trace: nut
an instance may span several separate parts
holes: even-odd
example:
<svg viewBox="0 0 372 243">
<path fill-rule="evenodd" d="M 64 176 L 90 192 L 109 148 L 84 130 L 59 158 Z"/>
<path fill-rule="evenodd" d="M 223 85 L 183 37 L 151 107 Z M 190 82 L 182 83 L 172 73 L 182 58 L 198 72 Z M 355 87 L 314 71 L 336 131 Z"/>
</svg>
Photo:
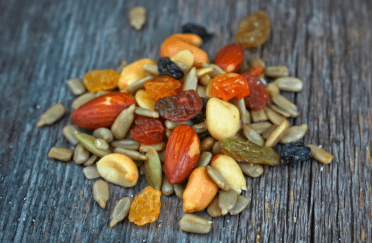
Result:
<svg viewBox="0 0 372 243">
<path fill-rule="evenodd" d="M 127 92 L 129 91 L 129 87 L 131 84 L 136 82 L 146 77 L 146 73 L 145 70 L 143 70 L 142 66 L 146 64 L 154 65 L 158 64 L 154 60 L 148 59 L 144 58 L 146 59 L 141 59 L 125 67 L 121 73 L 118 85 L 120 90 Z"/>
<path fill-rule="evenodd" d="M 175 62 L 177 61 L 181 62 L 185 64 L 187 68 L 187 70 L 189 70 L 193 67 L 194 63 L 194 56 L 193 52 L 187 49 L 183 50 L 182 50 L 177 53 L 170 58 L 171 60 L 171 61 Z"/>
<path fill-rule="evenodd" d="M 143 108 L 147 109 L 152 110 L 154 111 L 155 103 L 155 101 L 151 99 L 151 98 L 148 92 L 144 90 L 139 90 L 135 95 L 135 99 L 138 105 Z"/>
</svg>

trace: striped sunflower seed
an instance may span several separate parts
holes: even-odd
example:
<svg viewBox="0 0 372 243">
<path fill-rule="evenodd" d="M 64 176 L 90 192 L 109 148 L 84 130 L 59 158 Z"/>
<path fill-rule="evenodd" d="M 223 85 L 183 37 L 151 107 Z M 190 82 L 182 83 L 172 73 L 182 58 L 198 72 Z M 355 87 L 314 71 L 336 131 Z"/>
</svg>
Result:
<svg viewBox="0 0 372 243">
<path fill-rule="evenodd" d="M 121 112 L 117 118 L 115 120 L 111 128 L 111 131 L 113 135 L 116 139 L 124 139 L 130 128 L 133 122 L 134 118 L 135 103 L 129 107 Z"/>
<path fill-rule="evenodd" d="M 78 130 L 72 125 L 68 125 L 64 127 L 62 132 L 65 137 L 71 144 L 75 146 L 77 145 L 79 141 L 76 136 L 74 132 Z"/>
<path fill-rule="evenodd" d="M 150 145 L 141 144 L 140 148 L 139 149 L 140 152 L 147 152 L 152 149 L 155 149 L 157 151 L 161 151 L 165 149 L 166 145 L 164 142 L 161 142 L 161 143 Z"/>
<path fill-rule="evenodd" d="M 299 79 L 294 77 L 282 77 L 275 80 L 275 81 L 277 84 L 279 89 L 285 91 L 297 92 L 302 90 L 303 86 L 303 82 Z"/>
<path fill-rule="evenodd" d="M 237 193 L 234 189 L 231 189 L 227 191 L 220 191 L 219 194 L 219 206 L 221 209 L 222 215 L 225 215 L 235 206 L 237 199 L 238 194 Z"/>
<path fill-rule="evenodd" d="M 200 83 L 204 86 L 207 86 L 212 80 L 209 74 L 205 74 L 207 75 L 203 75 L 200 79 Z"/>
<path fill-rule="evenodd" d="M 250 127 L 256 131 L 257 133 L 261 135 L 262 133 L 272 125 L 270 122 L 257 122 L 259 123 L 255 123 L 249 124 L 249 128 Z"/>
<path fill-rule="evenodd" d="M 98 157 L 97 155 L 92 155 L 84 164 L 84 166 L 89 166 L 96 162 L 96 161 Z"/>
<path fill-rule="evenodd" d="M 171 183 L 169 181 L 166 176 L 163 175 L 162 187 L 161 188 L 162 193 L 166 196 L 169 196 L 174 193 L 174 185 Z"/>
<path fill-rule="evenodd" d="M 219 196 L 216 196 L 211 203 L 207 208 L 207 210 L 208 214 L 212 217 L 218 217 L 222 215 L 222 212 L 219 206 Z"/>
<path fill-rule="evenodd" d="M 289 122 L 287 120 L 283 122 L 270 134 L 270 135 L 268 139 L 266 140 L 265 145 L 267 147 L 271 147 L 275 146 L 282 136 L 283 136 L 290 126 Z"/>
<path fill-rule="evenodd" d="M 121 148 L 133 150 L 137 150 L 139 149 L 141 145 L 138 141 L 131 139 L 122 139 L 124 140 L 119 140 L 112 142 L 111 141 L 111 146 L 115 148 Z"/>
<path fill-rule="evenodd" d="M 265 76 L 272 77 L 272 78 L 283 77 L 287 77 L 288 75 L 288 68 L 285 66 L 268 66 L 270 67 L 265 67 L 264 72 Z"/>
<path fill-rule="evenodd" d="M 286 117 L 283 116 L 277 113 L 268 107 L 265 107 L 264 110 L 266 113 L 269 119 L 273 124 L 278 125 L 279 125 L 286 120 L 287 120 Z"/>
<path fill-rule="evenodd" d="M 78 78 L 74 78 L 67 81 L 68 86 L 71 92 L 75 95 L 80 95 L 86 92 L 86 90 L 82 79 Z"/>
<path fill-rule="evenodd" d="M 95 145 L 98 149 L 107 150 L 109 149 L 109 145 L 108 144 L 105 140 L 98 138 L 96 138 L 95 141 Z"/>
<path fill-rule="evenodd" d="M 333 155 L 329 153 L 322 148 L 319 147 L 315 145 L 310 144 L 308 145 L 311 149 L 311 151 L 312 157 L 313 157 L 320 162 L 324 164 L 330 164 L 333 159 Z"/>
<path fill-rule="evenodd" d="M 209 232 L 211 228 L 212 224 L 212 222 L 208 220 L 198 216 L 190 214 L 185 214 L 181 219 L 179 223 L 179 226 L 182 231 L 193 233 L 197 233 L 204 234 Z"/>
<path fill-rule="evenodd" d="M 36 126 L 39 127 L 52 124 L 58 120 L 66 113 L 66 109 L 65 108 L 61 103 L 57 103 L 51 107 L 40 117 L 39 121 Z"/>
<path fill-rule="evenodd" d="M 74 155 L 73 159 L 76 164 L 81 164 L 85 163 L 88 159 L 89 158 L 89 154 L 88 150 L 85 149 L 83 145 L 79 143 L 75 148 Z"/>
<path fill-rule="evenodd" d="M 180 184 L 174 184 L 174 190 L 177 197 L 183 200 L 183 194 L 185 190 L 184 186 Z"/>
<path fill-rule="evenodd" d="M 212 149 L 213 146 L 215 142 L 215 139 L 212 137 L 208 137 L 203 140 L 201 142 L 200 146 L 201 150 L 208 150 Z"/>
<path fill-rule="evenodd" d="M 97 180 L 93 185 L 93 196 L 95 201 L 104 209 L 109 198 L 109 188 L 108 183 L 102 180 Z"/>
<path fill-rule="evenodd" d="M 183 90 L 183 91 L 192 90 L 196 90 L 198 82 L 198 80 L 196 76 L 196 69 L 194 66 L 187 75 L 185 79 Z"/>
<path fill-rule="evenodd" d="M 197 165 L 196 167 L 205 166 L 207 166 L 210 162 L 213 156 L 212 153 L 211 153 L 207 151 L 203 151 L 200 155 L 198 160 Z"/>
<path fill-rule="evenodd" d="M 70 161 L 74 153 L 74 151 L 70 149 L 58 147 L 53 147 L 50 151 L 49 150 L 48 157 L 56 159 L 62 161 Z"/>
<path fill-rule="evenodd" d="M 237 199 L 235 206 L 230 210 L 230 214 L 232 215 L 236 215 L 243 211 L 249 204 L 251 200 L 252 199 L 248 198 L 242 196 L 238 196 Z"/>
<path fill-rule="evenodd" d="M 159 75 L 158 70 L 158 66 L 156 65 L 146 64 L 142 66 L 142 69 L 147 73 L 151 75 L 157 76 Z"/>
<path fill-rule="evenodd" d="M 253 122 L 258 122 L 267 121 L 268 119 L 268 118 L 264 110 L 265 109 L 262 109 L 258 111 L 251 111 L 251 117 Z"/>
<path fill-rule="evenodd" d="M 105 128 L 99 128 L 95 130 L 94 129 L 93 135 L 94 137 L 103 139 L 104 140 L 107 142 L 112 142 L 113 140 L 113 136 L 110 130 L 111 129 Z"/>
<path fill-rule="evenodd" d="M 131 203 L 133 202 L 133 198 L 127 197 L 125 197 L 120 200 L 117 203 L 111 215 L 110 228 L 111 228 L 119 222 L 123 220 L 128 214 L 130 209 Z"/>
<path fill-rule="evenodd" d="M 135 108 L 134 113 L 142 116 L 150 117 L 155 118 L 159 118 L 159 113 L 156 111 L 151 110 L 140 107 L 136 107 L 138 108 Z"/>
<path fill-rule="evenodd" d="M 76 110 L 77 109 L 81 106 L 85 104 L 91 100 L 95 98 L 96 98 L 96 93 L 91 93 L 89 92 L 81 95 L 73 101 L 72 106 L 71 104 L 72 109 Z"/>
<path fill-rule="evenodd" d="M 125 67 L 129 64 L 128 63 L 127 61 L 122 61 L 120 65 L 116 70 L 117 73 L 121 74 L 121 73 L 124 68 Z"/>
<path fill-rule="evenodd" d="M 123 148 L 118 148 L 118 147 L 114 149 L 114 153 L 118 153 L 123 154 L 127 156 L 133 160 L 141 160 L 146 161 L 149 159 L 146 156 L 137 151 L 132 150 Z"/>
<path fill-rule="evenodd" d="M 243 126 L 243 132 L 246 138 L 250 141 L 258 145 L 263 146 L 265 142 L 263 138 L 253 129 L 249 126 L 250 125 L 245 124 Z"/>
<path fill-rule="evenodd" d="M 206 166 L 207 172 L 212 180 L 217 184 L 220 189 L 224 190 L 226 191 L 231 189 L 230 185 L 227 181 L 218 171 L 211 167 L 211 166 L 208 165 Z"/>
<path fill-rule="evenodd" d="M 298 141 L 303 138 L 306 133 L 308 129 L 308 128 L 307 124 L 303 124 L 299 126 L 294 126 L 289 128 L 280 140 L 280 143 L 287 143 L 294 142 Z"/>
<path fill-rule="evenodd" d="M 144 87 L 145 82 L 152 80 L 153 80 L 157 79 L 155 77 L 150 75 L 151 76 L 148 76 L 138 81 L 131 84 L 128 89 L 131 94 L 135 94 L 138 90 L 145 88 Z"/>
<path fill-rule="evenodd" d="M 297 109 L 296 105 L 295 105 L 283 96 L 279 94 L 273 97 L 272 98 L 273 103 L 275 104 L 286 111 L 290 113 L 292 117 L 297 117 L 299 113 Z"/>
<path fill-rule="evenodd" d="M 269 126 L 262 134 L 262 137 L 266 140 L 268 139 L 271 134 L 278 126 L 279 125 L 273 125 Z"/>
<path fill-rule="evenodd" d="M 262 165 L 258 164 L 242 163 L 238 163 L 243 173 L 249 176 L 254 178 L 258 177 L 263 174 L 264 169 Z"/>
<path fill-rule="evenodd" d="M 88 166 L 83 169 L 84 174 L 87 179 L 95 179 L 100 177 L 100 174 L 98 173 L 97 166 L 98 165 L 94 164 L 89 166 Z"/>
<path fill-rule="evenodd" d="M 208 130 L 207 124 L 205 122 L 201 122 L 203 123 L 196 124 L 191 127 L 197 132 L 195 133 L 202 133 Z"/>
</svg>

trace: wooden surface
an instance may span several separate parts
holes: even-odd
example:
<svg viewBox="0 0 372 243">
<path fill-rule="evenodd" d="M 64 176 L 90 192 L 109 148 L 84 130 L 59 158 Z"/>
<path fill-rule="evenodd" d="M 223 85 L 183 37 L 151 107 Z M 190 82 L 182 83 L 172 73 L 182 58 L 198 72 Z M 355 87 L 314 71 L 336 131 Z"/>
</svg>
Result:
<svg viewBox="0 0 372 243">
<path fill-rule="evenodd" d="M 367 0 L 344 1 L 328 0 L 284 1 L 266 0 L 244 1 L 144 1 L 34 0 L 1 0 L 0 5 L 0 217 L 0 242 L 247 242 L 255 242 L 257 234 L 261 231 L 261 242 L 372 242 L 371 148 L 372 46 L 372 3 Z M 292 124 L 308 123 L 309 129 L 303 142 L 321 145 L 335 156 L 331 165 L 324 165 L 314 160 L 291 166 L 266 167 L 262 177 L 255 179 L 247 179 L 248 191 L 243 194 L 252 199 L 247 209 L 237 216 L 214 217 L 211 233 L 203 235 L 180 232 L 178 223 L 183 214 L 182 203 L 176 196 L 163 197 L 159 221 L 140 228 L 127 220 L 109 229 L 110 214 L 117 200 L 124 196 L 134 195 L 147 185 L 141 178 L 135 188 L 121 188 L 110 184 L 110 199 L 104 211 L 92 198 L 92 180 L 85 179 L 81 167 L 72 162 L 58 162 L 46 156 L 52 146 L 71 147 L 63 137 L 62 128 L 71 122 L 67 115 L 55 125 L 36 129 L 36 123 L 40 115 L 53 104 L 60 102 L 65 105 L 70 114 L 73 97 L 66 84 L 66 79 L 83 76 L 88 70 L 115 68 L 124 60 L 131 62 L 144 57 L 159 58 L 159 45 L 166 37 L 181 30 L 182 23 L 191 22 L 201 23 L 216 35 L 213 40 L 203 46 L 212 59 L 221 46 L 234 41 L 234 34 L 244 16 L 258 10 L 266 10 L 272 21 L 272 34 L 267 45 L 254 54 L 246 53 L 247 59 L 262 55 L 268 65 L 287 65 L 291 74 L 304 80 L 304 90 L 298 94 L 285 93 L 285 96 L 299 106 L 300 116 L 291 120 Z M 144 5 L 147 10 L 147 22 L 142 31 L 136 31 L 129 26 L 127 12 L 135 5 Z M 204 211 L 200 215 L 211 219 Z"/>
</svg>

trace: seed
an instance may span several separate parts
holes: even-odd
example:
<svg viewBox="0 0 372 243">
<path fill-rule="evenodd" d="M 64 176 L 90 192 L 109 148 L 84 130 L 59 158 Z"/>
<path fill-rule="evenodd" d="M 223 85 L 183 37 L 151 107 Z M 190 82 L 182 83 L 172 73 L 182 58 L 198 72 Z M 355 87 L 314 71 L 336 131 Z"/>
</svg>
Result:
<svg viewBox="0 0 372 243">
<path fill-rule="evenodd" d="M 203 141 L 202 139 L 200 146 L 202 151 L 203 150 L 210 150 L 213 146 L 215 142 L 215 139 L 212 137 L 209 137 L 205 138 Z"/>
<path fill-rule="evenodd" d="M 291 116 L 290 113 L 275 105 L 271 103 L 271 105 L 269 102 L 269 107 L 274 111 L 280 114 L 285 117 L 289 117 Z"/>
<path fill-rule="evenodd" d="M 234 99 L 233 101 L 234 105 L 238 108 L 240 115 L 241 121 L 243 124 L 247 124 L 246 121 L 246 112 L 249 112 L 246 110 L 246 106 L 245 103 L 244 98 L 243 98 L 239 100 L 238 99 Z M 248 125 L 250 122 L 249 120 L 249 122 Z"/>
<path fill-rule="evenodd" d="M 103 139 L 104 140 L 107 142 L 109 142 L 113 141 L 113 136 L 111 132 L 108 128 L 99 128 L 95 130 L 94 129 L 93 135 L 94 137 Z"/>
<path fill-rule="evenodd" d="M 158 66 L 156 65 L 146 64 L 142 66 L 142 69 L 147 73 L 154 76 L 158 76 L 159 75 L 158 70 Z"/>
<path fill-rule="evenodd" d="M 262 109 L 258 111 L 252 111 L 251 109 L 251 117 L 253 121 L 253 122 L 257 122 L 266 121 L 268 120 L 268 118 L 264 110 L 265 109 Z"/>
<path fill-rule="evenodd" d="M 173 131 L 167 128 L 166 131 L 166 136 L 169 138 L 171 136 L 172 132 Z"/>
<path fill-rule="evenodd" d="M 266 67 L 264 61 L 261 59 L 253 59 L 249 61 L 249 68 L 255 67 L 259 65 L 260 65 L 264 68 Z"/>
<path fill-rule="evenodd" d="M 161 189 L 162 193 L 166 196 L 169 196 L 174 193 L 174 185 L 171 183 L 169 181 L 166 176 L 163 176 L 162 188 Z"/>
<path fill-rule="evenodd" d="M 279 77 L 284 77 L 288 76 L 288 68 L 285 66 L 268 66 L 270 67 L 265 67 L 264 72 L 264 73 L 266 76 L 274 78 Z"/>
<path fill-rule="evenodd" d="M 156 190 L 160 190 L 161 189 L 162 177 L 162 171 L 161 164 L 157 151 L 154 149 L 149 149 L 147 153 L 146 152 L 146 156 L 149 160 L 144 162 L 145 168 L 145 174 L 148 184 Z"/>
<path fill-rule="evenodd" d="M 208 214 L 212 217 L 218 217 L 222 215 L 222 212 L 219 206 L 219 196 L 216 196 L 208 207 L 207 210 Z"/>
<path fill-rule="evenodd" d="M 77 131 L 75 131 L 75 134 L 79 140 L 80 144 L 86 148 L 84 149 L 86 149 L 92 153 L 100 157 L 102 157 L 111 153 L 111 151 L 109 150 L 103 150 L 96 147 L 95 143 L 95 139 L 94 137 L 87 134 L 81 133 Z"/>
<path fill-rule="evenodd" d="M 210 166 L 208 165 L 207 164 L 206 168 L 209 175 L 213 181 L 217 184 L 219 188 L 226 191 L 230 189 L 231 188 L 229 184 L 225 178 L 216 170 Z"/>
<path fill-rule="evenodd" d="M 196 90 L 198 82 L 198 80 L 196 76 L 196 69 L 194 66 L 187 75 L 185 79 L 183 90 L 183 91 L 190 90 Z"/>
<path fill-rule="evenodd" d="M 111 215 L 110 228 L 111 228 L 121 221 L 128 215 L 130 208 L 132 201 L 133 203 L 133 198 L 127 197 L 125 197 L 120 200 L 117 203 Z"/>
<path fill-rule="evenodd" d="M 308 144 L 310 145 L 307 145 L 311 148 L 311 152 L 312 156 L 313 157 L 320 162 L 324 164 L 329 164 L 333 159 L 333 155 L 329 153 L 322 148 L 315 145 Z"/>
<path fill-rule="evenodd" d="M 263 170 L 264 170 L 262 165 L 258 164 L 242 163 L 238 163 L 243 173 L 251 177 L 255 178 L 260 176 L 263 172 Z"/>
<path fill-rule="evenodd" d="M 110 91 L 102 90 L 101 90 L 96 93 L 96 97 L 97 97 L 110 93 Z"/>
<path fill-rule="evenodd" d="M 222 154 L 221 150 L 220 149 L 220 145 L 219 141 L 216 141 L 213 146 L 212 149 L 213 156 L 214 155 Z"/>
<path fill-rule="evenodd" d="M 284 121 L 274 130 L 266 141 L 265 146 L 267 147 L 271 147 L 275 146 L 282 136 L 283 136 L 290 126 L 289 122 L 287 121 L 288 120 Z"/>
<path fill-rule="evenodd" d="M 82 79 L 78 78 L 74 78 L 67 81 L 68 86 L 71 91 L 74 95 L 80 95 L 86 92 L 86 90 Z"/>
<path fill-rule="evenodd" d="M 250 141 L 258 145 L 263 146 L 265 142 L 263 138 L 253 129 L 249 126 L 250 125 L 245 124 L 243 126 L 243 132 L 246 138 Z"/>
<path fill-rule="evenodd" d="M 280 94 L 280 91 L 276 83 L 274 82 L 270 82 L 272 83 L 268 83 L 266 86 L 266 90 L 270 96 L 271 98 L 275 97 L 275 96 Z"/>
<path fill-rule="evenodd" d="M 198 85 L 197 84 L 197 88 L 196 90 L 199 96 L 203 98 L 207 98 L 206 92 L 206 88 L 204 86 Z"/>
<path fill-rule="evenodd" d="M 203 68 L 207 68 L 212 67 L 214 69 L 213 72 L 209 73 L 209 76 L 212 78 L 220 74 L 224 74 L 226 72 L 224 71 L 218 66 L 214 64 L 201 63 Z"/>
<path fill-rule="evenodd" d="M 193 233 L 199 233 L 204 234 L 209 232 L 211 228 L 212 224 L 212 222 L 208 221 L 208 220 L 198 216 L 190 214 L 185 214 L 181 219 L 179 223 L 179 226 L 182 231 Z"/>
<path fill-rule="evenodd" d="M 214 70 L 214 68 L 213 67 L 210 67 L 206 68 L 201 68 L 196 70 L 196 76 L 198 79 L 205 75 L 212 73 Z"/>
<path fill-rule="evenodd" d="M 243 196 L 238 196 L 237 199 L 235 206 L 230 210 L 230 214 L 232 215 L 236 215 L 243 211 L 248 205 L 250 203 L 251 199 Z"/>
<path fill-rule="evenodd" d="M 76 164 L 80 164 L 84 163 L 88 160 L 89 156 L 89 152 L 85 149 L 83 145 L 79 144 L 75 147 L 74 155 L 73 159 Z"/>
<path fill-rule="evenodd" d="M 271 134 L 278 126 L 279 125 L 272 125 L 269 127 L 263 132 L 262 137 L 266 140 L 268 139 Z"/>
<path fill-rule="evenodd" d="M 115 141 L 111 143 L 111 146 L 117 148 L 123 148 L 133 150 L 137 150 L 139 149 L 141 145 L 138 141 L 131 139 L 125 139 L 121 140 Z"/>
<path fill-rule="evenodd" d="M 196 124 L 191 127 L 198 133 L 202 133 L 208 130 L 207 126 L 205 122 L 201 122 L 203 123 Z"/>
<path fill-rule="evenodd" d="M 128 63 L 127 61 L 123 61 L 123 63 L 122 61 L 120 65 L 116 70 L 116 72 L 120 74 L 124 68 L 125 67 L 129 64 Z"/>
<path fill-rule="evenodd" d="M 83 94 L 79 96 L 79 97 L 74 100 L 71 107 L 73 107 L 71 108 L 75 110 L 77 109 L 81 106 L 85 104 L 91 100 L 95 98 L 96 98 L 96 94 L 95 93 L 91 93 L 90 92 Z"/>
<path fill-rule="evenodd" d="M 134 7 L 129 11 L 130 25 L 137 29 L 139 31 L 145 22 L 146 18 L 146 10 L 144 7 L 140 6 L 135 6 L 137 7 Z"/>
<path fill-rule="evenodd" d="M 95 179 L 100 177 L 100 174 L 98 173 L 97 166 L 98 165 L 94 164 L 89 166 L 88 166 L 83 169 L 84 174 L 87 179 Z"/>
<path fill-rule="evenodd" d="M 95 201 L 104 209 L 109 198 L 109 188 L 108 183 L 102 180 L 97 180 L 93 185 L 93 196 Z"/>
<path fill-rule="evenodd" d="M 150 110 L 154 110 L 155 105 L 155 101 L 152 100 L 149 94 L 149 93 L 144 90 L 138 90 L 135 95 L 135 99 L 138 105 L 139 106 L 143 108 L 150 109 Z"/>
<path fill-rule="evenodd" d="M 212 80 L 209 74 L 205 74 L 207 75 L 203 75 L 199 80 L 200 82 L 203 86 L 207 86 Z"/>
<path fill-rule="evenodd" d="M 142 160 L 146 161 L 147 159 L 148 158 L 144 155 L 136 151 L 123 148 L 116 148 L 114 149 L 114 153 L 116 153 L 123 154 L 134 160 Z"/>
<path fill-rule="evenodd" d="M 180 184 L 174 184 L 174 189 L 175 193 L 178 198 L 183 199 L 183 194 L 185 190 L 184 186 Z"/>
<path fill-rule="evenodd" d="M 205 151 L 203 151 L 200 155 L 198 160 L 197 165 L 196 167 L 205 166 L 207 166 L 210 162 L 213 156 L 212 153 Z"/>
<path fill-rule="evenodd" d="M 191 68 L 189 68 L 189 66 L 185 63 L 180 61 L 176 61 L 174 62 L 184 73 L 186 77 L 187 75 L 187 74 Z"/>
<path fill-rule="evenodd" d="M 238 195 L 236 191 L 232 189 L 231 189 L 227 191 L 220 191 L 219 194 L 219 206 L 221 209 L 222 215 L 226 215 L 235 205 L 237 200 L 237 197 Z"/>
<path fill-rule="evenodd" d="M 249 125 L 249 127 L 250 127 L 255 130 L 258 134 L 263 134 L 263 132 L 269 128 L 272 124 L 269 122 L 257 122 L 259 123 L 254 123 Z"/>
<path fill-rule="evenodd" d="M 144 87 L 145 82 L 156 79 L 155 77 L 150 75 L 151 76 L 148 76 L 140 80 L 133 83 L 129 86 L 129 91 L 131 94 L 135 94 L 138 90 L 145 88 Z M 152 66 L 151 64 L 150 66 Z"/>
<path fill-rule="evenodd" d="M 244 117 L 241 118 L 241 122 L 244 124 L 250 124 L 251 122 L 251 116 L 249 111 L 247 110 L 246 109 Z"/>
<path fill-rule="evenodd" d="M 63 161 L 70 161 L 73 155 L 74 151 L 70 149 L 58 147 L 54 147 L 49 151 L 48 156 L 48 157 Z"/>
<path fill-rule="evenodd" d="M 68 141 L 73 145 L 75 146 L 77 145 L 79 141 L 76 136 L 74 132 L 78 130 L 72 125 L 68 125 L 63 128 L 63 134 Z"/>
<path fill-rule="evenodd" d="M 66 110 L 64 106 L 61 103 L 57 103 L 51 107 L 42 115 L 41 116 L 38 123 L 37 122 L 37 127 L 42 127 L 40 126 L 48 125 L 52 124 L 58 120 L 65 114 Z"/>
<path fill-rule="evenodd" d="M 264 110 L 266 113 L 269 119 L 273 124 L 278 125 L 279 125 L 286 120 L 287 120 L 286 117 L 282 116 L 274 111 L 268 107 L 265 107 Z"/>
<path fill-rule="evenodd" d="M 84 166 L 90 166 L 91 165 L 97 160 L 98 156 L 96 155 L 92 155 L 84 164 Z"/>
<path fill-rule="evenodd" d="M 177 53 L 170 58 L 172 60 L 170 61 L 176 62 L 177 65 L 179 64 L 177 62 L 180 62 L 184 64 L 186 68 L 187 72 L 188 71 L 193 67 L 195 57 L 194 56 L 193 52 L 189 50 L 185 49 L 186 50 L 182 50 Z"/>
<path fill-rule="evenodd" d="M 159 118 L 159 113 L 156 111 L 151 110 L 140 107 L 136 107 L 138 108 L 135 108 L 134 113 L 142 116 L 150 117 L 155 118 Z"/>
<path fill-rule="evenodd" d="M 292 117 L 297 117 L 299 113 L 297 109 L 296 105 L 295 105 L 283 96 L 281 95 L 276 95 L 276 96 L 272 98 L 273 103 L 274 103 L 281 108 L 290 113 Z"/>
<path fill-rule="evenodd" d="M 169 130 L 173 130 L 178 126 L 182 124 L 186 124 L 187 125 L 192 126 L 192 121 L 190 120 L 183 122 L 180 123 L 172 122 L 168 120 L 166 120 L 165 123 L 166 128 L 171 129 Z"/>
<path fill-rule="evenodd" d="M 301 91 L 303 87 L 303 83 L 300 79 L 293 77 L 282 77 L 275 80 L 280 90 L 296 92 Z"/>
<path fill-rule="evenodd" d="M 140 148 L 139 149 L 140 152 L 147 152 L 151 149 L 155 149 L 157 151 L 161 151 L 165 149 L 166 145 L 166 143 L 162 142 L 161 143 L 150 145 L 141 144 Z"/>
<path fill-rule="evenodd" d="M 214 98 L 215 96 L 214 91 L 213 84 L 211 81 L 206 87 L 206 94 L 207 98 Z"/>
<path fill-rule="evenodd" d="M 95 141 L 95 145 L 98 149 L 107 150 L 109 149 L 109 145 L 108 144 L 105 140 L 98 138 L 96 138 Z"/>
<path fill-rule="evenodd" d="M 135 103 L 129 107 L 121 112 L 117 118 L 115 120 L 111 128 L 111 131 L 113 135 L 116 139 L 124 139 L 131 126 L 133 122 L 134 118 Z"/>
<path fill-rule="evenodd" d="M 281 143 L 287 143 L 294 142 L 298 141 L 303 138 L 308 129 L 308 128 L 307 124 L 302 124 L 304 125 L 290 127 L 283 136 L 280 140 Z"/>
</svg>

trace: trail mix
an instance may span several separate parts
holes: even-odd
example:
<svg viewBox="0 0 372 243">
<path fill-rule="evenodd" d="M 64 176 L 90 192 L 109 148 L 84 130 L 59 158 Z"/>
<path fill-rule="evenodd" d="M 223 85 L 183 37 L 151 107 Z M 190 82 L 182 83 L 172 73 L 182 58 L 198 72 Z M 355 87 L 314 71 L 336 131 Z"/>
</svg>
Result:
<svg viewBox="0 0 372 243">
<path fill-rule="evenodd" d="M 139 226 L 156 221 L 160 213 L 160 195 L 171 196 L 174 192 L 183 202 L 184 215 L 179 224 L 183 231 L 198 233 L 209 233 L 212 222 L 190 213 L 205 210 L 212 218 L 227 214 L 236 215 L 243 211 L 250 203 L 250 199 L 239 195 L 247 189 L 245 175 L 258 178 L 264 171 L 263 165 L 275 166 L 281 163 L 291 165 L 314 158 L 327 165 L 334 157 L 320 147 L 299 142 L 308 130 L 307 124 L 291 127 L 287 117 L 297 117 L 299 113 L 296 105 L 281 95 L 281 91 L 299 92 L 304 85 L 300 79 L 289 76 L 287 67 L 281 66 L 266 67 L 263 59 L 252 59 L 244 65 L 244 48 L 258 47 L 267 41 L 270 34 L 270 18 L 260 10 L 244 19 L 236 34 L 236 42 L 220 49 L 212 64 L 200 45 L 213 37 L 203 27 L 190 23 L 183 26 L 182 31 L 167 38 L 161 46 L 161 56 L 160 60 L 142 59 L 128 65 L 124 61 L 117 70 L 94 70 L 87 73 L 83 79 L 71 79 L 67 83 L 73 94 L 80 96 L 71 104 L 74 111 L 70 116 L 75 125 L 89 131 L 79 132 L 75 126 L 67 125 L 63 130 L 64 137 L 75 147 L 75 151 L 64 148 L 53 147 L 47 156 L 63 161 L 73 160 L 86 166 L 83 171 L 87 179 L 104 178 L 95 182 L 93 186 L 93 197 L 103 209 L 109 199 L 109 182 L 123 187 L 132 187 L 137 184 L 140 174 L 144 174 L 148 185 L 134 199 L 126 197 L 119 200 L 112 214 L 110 228 L 129 215 L 129 220 Z M 67 110 L 60 104 L 55 104 L 41 116 L 37 126 L 52 124 L 63 116 Z M 279 143 L 283 143 L 280 156 L 272 148 Z M 143 10 L 138 9 L 132 15 L 144 15 Z M 142 20 L 131 24 L 139 28 L 143 24 Z"/>
</svg>

